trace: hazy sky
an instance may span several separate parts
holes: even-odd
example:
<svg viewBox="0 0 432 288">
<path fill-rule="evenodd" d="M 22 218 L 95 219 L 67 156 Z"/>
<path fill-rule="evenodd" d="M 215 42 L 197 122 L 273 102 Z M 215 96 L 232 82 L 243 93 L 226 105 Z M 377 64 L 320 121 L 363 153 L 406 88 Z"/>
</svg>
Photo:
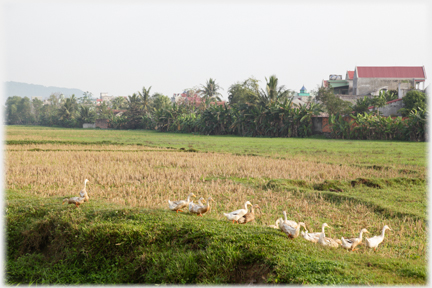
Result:
<svg viewBox="0 0 432 288">
<path fill-rule="evenodd" d="M 159 92 L 169 96 L 204 83 L 210 78 L 214 78 L 223 89 L 223 98 L 227 99 L 227 91 L 230 85 L 253 76 L 259 80 L 262 88 L 265 84 L 265 77 L 275 74 L 279 79 L 279 83 L 298 92 L 303 84 L 309 90 L 314 89 L 331 74 L 340 74 L 344 77 L 347 70 L 352 70 L 357 66 L 398 66 L 425 65 L 427 75 L 432 75 L 431 50 L 431 5 L 426 1 L 368 1 L 357 4 L 340 1 L 300 1 L 207 2 L 203 3 L 192 1 L 106 1 L 68 2 L 40 1 L 36 3 L 25 1 L 3 1 L 2 6 L 2 28 L 3 80 L 87 90 L 98 96 L 102 92 L 107 92 L 111 95 L 130 95 L 145 86 L 152 86 L 151 92 Z"/>
</svg>

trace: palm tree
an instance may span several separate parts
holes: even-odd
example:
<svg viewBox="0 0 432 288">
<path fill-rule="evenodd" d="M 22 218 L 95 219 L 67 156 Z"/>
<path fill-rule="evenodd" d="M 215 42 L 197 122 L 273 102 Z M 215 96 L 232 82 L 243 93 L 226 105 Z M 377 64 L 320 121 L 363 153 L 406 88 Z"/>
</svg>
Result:
<svg viewBox="0 0 432 288">
<path fill-rule="evenodd" d="M 139 90 L 138 93 L 138 94 L 141 99 L 142 105 L 144 109 L 144 110 L 148 110 L 147 109 L 149 105 L 150 99 L 150 92 L 151 86 L 147 89 L 143 86 L 142 90 L 142 94 Z"/>
<path fill-rule="evenodd" d="M 386 92 L 384 91 L 380 91 L 379 94 L 380 95 L 373 98 L 372 99 L 372 103 L 374 106 L 374 110 L 377 115 L 379 115 L 379 108 L 383 107 L 385 106 L 387 101 L 386 100 Z"/>
<path fill-rule="evenodd" d="M 124 98 L 121 96 L 114 98 L 111 102 L 112 108 L 115 109 L 121 109 L 125 107 L 126 103 L 125 98 Z"/>
<path fill-rule="evenodd" d="M 134 129 L 138 128 L 140 122 L 144 114 L 143 108 L 142 97 L 139 95 L 133 92 L 132 96 L 128 96 L 127 102 L 128 106 L 127 110 L 125 114 L 128 120 L 130 127 Z"/>
<path fill-rule="evenodd" d="M 278 101 L 283 100 L 283 98 L 288 98 L 290 91 L 286 89 L 284 85 L 280 86 L 278 86 L 278 79 L 275 75 L 271 75 L 269 79 L 265 78 L 267 83 L 266 84 L 266 88 L 265 90 L 261 89 L 260 95 L 261 101 L 264 104 L 270 103 Z"/>
<path fill-rule="evenodd" d="M 90 123 L 94 122 L 95 118 L 95 113 L 92 108 L 92 107 L 82 105 L 80 108 L 79 113 L 79 118 L 80 122 L 85 123 Z"/>
<path fill-rule="evenodd" d="M 61 120 L 68 119 L 74 119 L 75 117 L 76 100 L 74 96 L 74 95 L 70 98 L 65 98 L 65 99 L 59 110 L 59 119 Z"/>
<path fill-rule="evenodd" d="M 134 110 L 142 112 L 143 108 L 142 99 L 138 94 L 134 93 L 133 93 L 131 97 L 129 94 L 127 101 L 127 110 Z"/>
<path fill-rule="evenodd" d="M 171 101 L 169 97 L 164 95 L 160 93 L 156 93 L 152 96 L 151 101 L 152 99 L 150 107 L 151 106 L 155 109 L 157 110 L 167 106 L 171 105 Z"/>
<path fill-rule="evenodd" d="M 203 96 L 204 99 L 207 99 L 221 101 L 221 99 L 222 98 L 218 97 L 222 95 L 218 92 L 219 89 L 223 89 L 214 81 L 216 80 L 211 78 L 207 81 L 206 85 L 201 85 L 201 89 L 199 91 Z"/>
</svg>

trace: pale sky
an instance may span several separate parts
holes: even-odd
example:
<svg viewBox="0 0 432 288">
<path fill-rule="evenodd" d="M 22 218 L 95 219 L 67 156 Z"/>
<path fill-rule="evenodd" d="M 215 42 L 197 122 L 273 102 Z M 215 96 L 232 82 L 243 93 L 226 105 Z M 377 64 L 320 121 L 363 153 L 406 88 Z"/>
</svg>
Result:
<svg viewBox="0 0 432 288">
<path fill-rule="evenodd" d="M 3 80 L 87 90 L 97 97 L 103 92 L 117 96 L 127 96 L 145 87 L 152 86 L 151 92 L 160 92 L 170 97 L 186 88 L 198 87 L 212 77 L 223 88 L 222 95 L 226 99 L 229 86 L 253 76 L 259 80 L 263 89 L 266 77 L 275 74 L 279 79 L 279 83 L 297 92 L 304 85 L 309 91 L 314 89 L 332 74 L 345 75 L 347 70 L 354 70 L 355 66 L 425 66 L 427 75 L 432 77 L 430 4 L 426 1 L 367 1 L 357 4 L 346 1 L 235 1 L 231 2 L 165 1 L 160 2 L 148 1 L 49 1 L 2 1 L 1 11 Z"/>
</svg>

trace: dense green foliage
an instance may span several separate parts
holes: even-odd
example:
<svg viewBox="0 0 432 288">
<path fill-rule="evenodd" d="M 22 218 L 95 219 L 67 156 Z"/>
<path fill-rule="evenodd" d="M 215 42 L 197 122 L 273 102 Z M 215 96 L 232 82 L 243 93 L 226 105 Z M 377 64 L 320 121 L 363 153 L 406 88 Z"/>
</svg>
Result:
<svg viewBox="0 0 432 288">
<path fill-rule="evenodd" d="M 174 103 L 166 96 L 159 93 L 150 94 L 151 87 L 145 88 L 125 98 L 119 97 L 95 106 L 90 101 L 91 95 L 87 92 L 80 98 L 51 95 L 49 101 L 51 105 L 42 105 L 42 102 L 36 99 L 32 102 L 26 97 L 8 97 L 6 111 L 8 124 L 74 127 L 82 127 L 83 123 L 90 123 L 98 119 L 107 119 L 109 128 L 118 129 L 145 129 L 166 132 L 197 133 L 207 135 L 233 135 L 259 137 L 307 137 L 312 135 L 312 117 L 324 111 L 329 112 L 332 129 L 331 137 L 351 139 L 377 139 L 425 141 L 426 108 L 424 92 L 410 91 L 404 99 L 405 107 L 401 111 L 409 117 L 409 121 L 395 120 L 379 117 L 378 108 L 384 106 L 386 102 L 395 99 L 396 95 L 395 91 L 381 91 L 378 97 L 360 99 L 353 105 L 335 96 L 332 89 L 319 88 L 316 99 L 322 103 L 309 102 L 305 105 L 298 106 L 293 103 L 293 92 L 280 85 L 276 76 L 272 75 L 266 82 L 265 89 L 259 89 L 258 80 L 252 78 L 233 84 L 228 91 L 230 103 L 219 105 L 212 101 L 220 100 L 220 87 L 212 77 L 199 89 L 195 88 L 184 90 L 188 96 L 203 95 L 199 105 L 185 101 Z M 352 115 L 355 120 L 355 128 L 351 126 L 342 115 Z M 367 108 L 371 106 L 376 107 L 371 113 Z M 121 113 L 117 114 L 116 109 L 123 109 Z"/>
<path fill-rule="evenodd" d="M 404 120 L 400 117 L 393 118 L 391 117 L 382 117 L 378 115 L 366 114 L 349 115 L 351 117 L 344 117 L 341 115 L 334 115 L 330 116 L 329 121 L 332 126 L 331 138 L 342 139 L 354 139 L 377 140 L 394 140 L 425 141 L 426 123 L 427 116 L 425 111 L 419 108 L 418 112 L 416 109 L 412 110 L 408 116 L 408 119 Z"/>
<path fill-rule="evenodd" d="M 403 116 L 407 116 L 408 115 L 414 110 L 426 110 L 426 97 L 425 93 L 419 91 L 413 90 L 407 93 L 403 99 L 403 100 L 405 107 L 401 109 L 400 110 Z"/>
<path fill-rule="evenodd" d="M 322 102 L 325 107 L 326 107 L 326 111 L 329 115 L 342 114 L 347 114 L 351 112 L 352 110 L 350 103 L 339 98 L 334 95 L 333 88 L 320 87 L 318 91 L 316 97 L 318 101 Z"/>
<path fill-rule="evenodd" d="M 202 134 L 217 135 L 233 135 L 250 136 L 295 137 L 304 137 L 312 135 L 312 116 L 320 112 L 320 106 L 312 102 L 309 106 L 294 107 L 291 100 L 286 100 L 282 103 L 277 101 L 271 102 L 264 106 L 258 106 L 247 104 L 236 104 L 229 106 L 215 105 L 211 105 L 207 108 L 202 110 L 194 107 L 187 107 L 180 105 L 175 105 L 162 109 L 156 111 L 153 118 L 156 129 L 163 132 L 197 132 Z"/>
<path fill-rule="evenodd" d="M 6 102 L 6 108 L 7 122 L 15 124 L 31 124 L 37 121 L 36 115 L 32 115 L 31 111 L 33 103 L 31 103 L 30 99 L 26 97 L 22 98 L 17 96 L 13 96 L 8 98 Z M 35 107 L 39 108 L 38 113 L 41 108 L 40 100 L 35 99 Z"/>
<path fill-rule="evenodd" d="M 230 104 L 236 104 L 245 103 L 256 104 L 259 100 L 259 87 L 258 82 L 260 81 L 252 77 L 242 82 L 238 82 L 230 86 L 228 92 L 228 99 Z"/>
<path fill-rule="evenodd" d="M 368 107 L 374 106 L 374 111 L 378 112 L 378 108 L 383 107 L 386 103 L 390 101 L 395 100 L 398 98 L 397 91 L 393 90 L 389 90 L 391 91 L 380 91 L 380 92 L 379 96 L 375 97 L 369 97 L 365 96 L 361 99 L 357 99 L 355 105 L 353 105 L 352 109 L 355 115 L 360 114 L 369 113 L 369 111 Z"/>
</svg>

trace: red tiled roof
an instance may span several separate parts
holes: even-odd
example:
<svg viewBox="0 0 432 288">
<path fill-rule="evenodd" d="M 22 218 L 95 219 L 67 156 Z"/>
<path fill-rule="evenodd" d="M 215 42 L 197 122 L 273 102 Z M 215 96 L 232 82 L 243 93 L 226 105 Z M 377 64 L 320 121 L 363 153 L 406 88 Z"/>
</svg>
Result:
<svg viewBox="0 0 432 288">
<path fill-rule="evenodd" d="M 388 101 L 387 104 L 388 104 L 400 101 L 404 100 L 402 99 L 394 99 L 396 100 Z"/>
<path fill-rule="evenodd" d="M 354 75 L 354 71 L 347 71 L 348 75 L 348 79 L 351 80 L 353 79 Z"/>
<path fill-rule="evenodd" d="M 365 66 L 357 66 L 357 77 L 360 78 L 400 78 L 409 79 L 416 78 L 425 79 L 426 77 L 423 66 L 383 66 L 379 67 Z"/>
</svg>

